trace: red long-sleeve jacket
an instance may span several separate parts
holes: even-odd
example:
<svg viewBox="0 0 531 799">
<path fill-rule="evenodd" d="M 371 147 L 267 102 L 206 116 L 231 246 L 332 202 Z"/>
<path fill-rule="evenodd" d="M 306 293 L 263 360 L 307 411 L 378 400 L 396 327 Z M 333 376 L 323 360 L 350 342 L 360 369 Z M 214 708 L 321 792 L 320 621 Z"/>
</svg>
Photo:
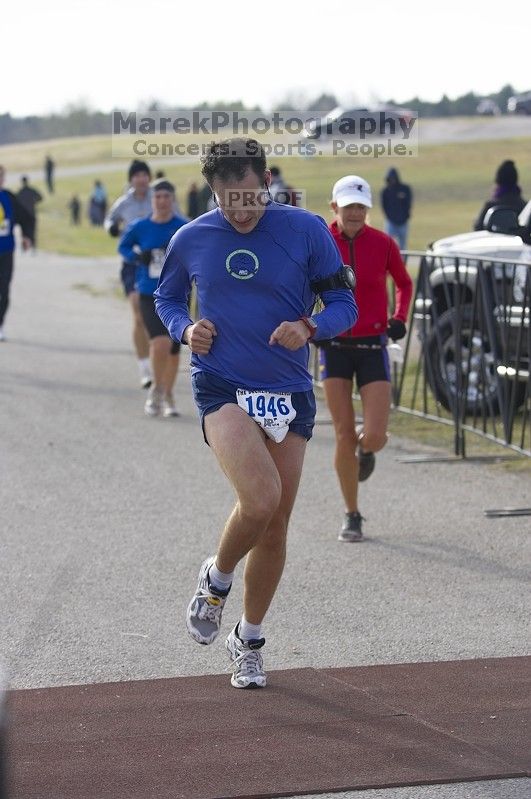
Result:
<svg viewBox="0 0 531 799">
<path fill-rule="evenodd" d="M 335 220 L 329 227 L 343 258 L 344 263 L 353 267 L 356 275 L 356 286 L 354 292 L 359 310 L 359 317 L 355 326 L 344 332 L 342 336 L 361 337 L 385 334 L 389 316 L 388 309 L 387 278 L 389 274 L 396 285 L 396 306 L 393 317 L 406 323 L 413 290 L 412 281 L 402 260 L 398 247 L 392 238 L 385 233 L 367 225 L 363 226 L 354 239 L 350 239 L 341 232 Z"/>
</svg>

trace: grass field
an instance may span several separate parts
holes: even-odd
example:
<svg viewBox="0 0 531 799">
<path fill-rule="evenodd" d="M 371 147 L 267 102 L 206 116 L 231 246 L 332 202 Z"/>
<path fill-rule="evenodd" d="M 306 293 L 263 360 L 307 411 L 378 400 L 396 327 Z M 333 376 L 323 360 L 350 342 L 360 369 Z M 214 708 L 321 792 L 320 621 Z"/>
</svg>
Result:
<svg viewBox="0 0 531 799">
<path fill-rule="evenodd" d="M 322 215 L 328 222 L 331 218 L 328 202 L 333 182 L 345 174 L 360 174 L 371 183 L 376 207 L 371 211 L 370 224 L 382 228 L 383 220 L 378 201 L 378 194 L 383 184 L 384 174 L 391 165 L 398 166 L 404 181 L 412 185 L 415 200 L 408 248 L 422 250 L 430 242 L 438 238 L 471 229 L 473 220 L 491 191 L 494 172 L 501 161 L 510 158 L 517 163 L 524 197 L 531 198 L 531 149 L 528 138 L 423 146 L 421 138 L 418 156 L 400 160 L 343 157 L 287 158 L 277 160 L 287 181 L 295 187 L 306 191 L 307 208 Z M 42 179 L 30 180 L 46 197 L 39 209 L 39 249 L 75 256 L 113 256 L 116 252 L 116 240 L 109 237 L 102 228 L 91 228 L 87 218 L 88 199 L 95 179 L 101 178 L 112 201 L 124 190 L 129 159 L 111 158 L 109 136 L 77 138 L 0 147 L 0 162 L 8 171 L 8 184 L 15 189 L 19 174 L 37 171 L 40 178 L 45 155 L 51 155 L 58 166 L 86 172 L 56 178 L 56 192 L 51 196 L 46 193 Z M 389 427 L 391 433 L 412 437 L 428 445 L 441 446 L 449 455 L 453 448 L 453 428 L 393 412 Z M 186 194 L 189 183 L 202 181 L 198 162 L 180 163 L 168 158 L 163 164 L 157 163 L 176 184 L 181 208 L 186 210 Z M 469 455 L 504 454 L 504 449 L 468 434 L 467 444 Z M 80 196 L 83 210 L 82 224 L 77 228 L 70 224 L 67 203 L 74 192 Z M 531 459 L 519 458 L 503 464 L 503 468 L 531 470 Z M 78 286 L 81 291 L 91 287 Z"/>
<path fill-rule="evenodd" d="M 400 160 L 345 157 L 286 158 L 277 160 L 289 184 L 306 191 L 308 208 L 330 221 L 328 202 L 333 182 L 345 174 L 361 174 L 372 186 L 375 204 L 370 217 L 371 224 L 382 228 L 383 220 L 378 201 L 378 194 L 383 185 L 384 174 L 391 165 L 398 166 L 404 181 L 413 186 L 414 204 L 409 243 L 409 249 L 424 249 L 428 243 L 438 238 L 471 229 L 472 222 L 491 190 L 494 172 L 501 161 L 511 157 L 517 164 L 524 196 L 531 197 L 531 148 L 526 138 L 423 146 L 421 136 L 418 156 Z M 0 161 L 8 170 L 8 185 L 15 189 L 20 173 L 37 171 L 39 178 L 31 181 L 46 197 L 39 209 L 39 247 L 47 251 L 82 256 L 113 255 L 117 243 L 100 228 L 91 228 L 87 218 L 88 200 L 95 178 L 102 180 L 112 201 L 123 191 L 129 159 L 111 158 L 109 136 L 99 136 L 12 145 L 0 147 Z M 179 163 L 177 159 L 166 158 L 161 168 L 177 184 L 180 205 L 185 211 L 187 189 L 192 180 L 201 183 L 199 163 Z M 42 166 L 46 153 L 53 157 L 58 167 L 89 169 L 92 164 L 95 172 L 57 177 L 55 195 L 47 195 L 42 178 Z M 82 202 L 82 223 L 78 228 L 70 225 L 67 204 L 73 193 L 78 194 Z M 98 174 L 97 166 L 104 166 Z"/>
</svg>

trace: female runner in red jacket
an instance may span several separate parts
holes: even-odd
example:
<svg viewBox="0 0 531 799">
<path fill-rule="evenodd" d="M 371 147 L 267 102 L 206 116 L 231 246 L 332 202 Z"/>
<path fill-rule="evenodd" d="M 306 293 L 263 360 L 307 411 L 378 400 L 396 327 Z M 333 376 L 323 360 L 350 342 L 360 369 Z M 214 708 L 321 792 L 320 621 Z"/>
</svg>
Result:
<svg viewBox="0 0 531 799">
<path fill-rule="evenodd" d="M 405 337 L 408 312 L 412 294 L 412 281 L 406 270 L 397 246 L 390 236 L 366 224 L 367 212 L 373 206 L 370 186 L 363 178 L 349 175 L 338 180 L 333 187 L 331 206 L 336 217 L 329 227 L 346 263 L 352 266 L 356 275 L 355 294 L 359 309 L 359 318 L 355 326 L 320 347 L 320 369 L 327 402 L 334 424 L 336 440 L 335 467 L 345 504 L 345 520 L 338 540 L 348 542 L 362 541 L 362 518 L 358 506 L 358 482 L 367 479 L 374 469 L 375 453 L 385 447 L 391 396 L 390 369 L 386 345 L 389 338 L 396 340 Z M 356 428 L 352 395 L 354 374 L 363 407 L 363 426 Z M 388 318 L 387 276 L 393 279 L 396 289 L 396 309 L 392 318 Z"/>
</svg>

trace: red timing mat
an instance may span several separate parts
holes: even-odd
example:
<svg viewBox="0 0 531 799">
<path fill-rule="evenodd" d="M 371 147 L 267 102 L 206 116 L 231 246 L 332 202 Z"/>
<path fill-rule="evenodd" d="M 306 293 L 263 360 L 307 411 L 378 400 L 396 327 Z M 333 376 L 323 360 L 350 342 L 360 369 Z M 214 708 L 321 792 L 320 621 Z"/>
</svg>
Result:
<svg viewBox="0 0 531 799">
<path fill-rule="evenodd" d="M 9 695 L 10 727 L 9 747 L 10 799 L 244 799 L 393 786 L 525 776 L 528 768 L 529 670 L 531 658 L 509 658 L 330 669 L 298 669 L 269 672 L 266 690 L 245 691 L 231 688 L 228 675 L 178 678 L 12 691 Z"/>
</svg>

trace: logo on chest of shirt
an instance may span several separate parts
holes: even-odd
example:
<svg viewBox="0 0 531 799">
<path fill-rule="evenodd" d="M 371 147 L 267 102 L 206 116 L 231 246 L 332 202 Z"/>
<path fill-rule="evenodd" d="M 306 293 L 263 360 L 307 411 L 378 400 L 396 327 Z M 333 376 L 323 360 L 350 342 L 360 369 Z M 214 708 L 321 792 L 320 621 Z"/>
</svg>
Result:
<svg viewBox="0 0 531 799">
<path fill-rule="evenodd" d="M 257 256 L 251 251 L 244 249 L 238 249 L 233 251 L 227 256 L 225 264 L 227 270 L 232 277 L 242 280 L 246 280 L 255 276 L 259 268 L 259 261 Z"/>
</svg>

